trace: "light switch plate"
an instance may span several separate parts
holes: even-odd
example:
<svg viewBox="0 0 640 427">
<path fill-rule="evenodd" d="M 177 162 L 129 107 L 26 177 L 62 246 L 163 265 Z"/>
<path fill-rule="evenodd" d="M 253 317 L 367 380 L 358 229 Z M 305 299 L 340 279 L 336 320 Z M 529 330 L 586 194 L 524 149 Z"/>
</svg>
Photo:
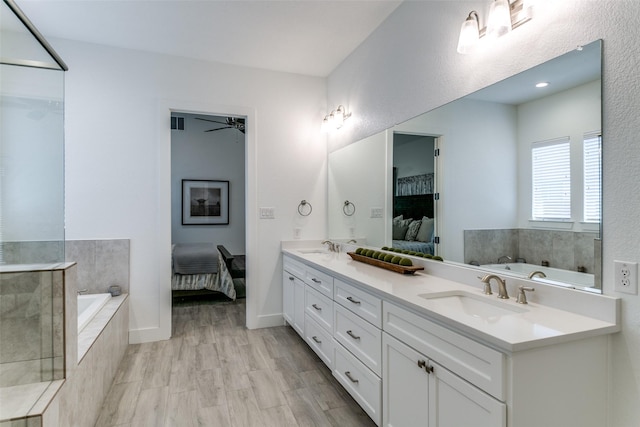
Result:
<svg viewBox="0 0 640 427">
<path fill-rule="evenodd" d="M 275 219 L 275 208 L 271 207 L 260 207 L 259 209 L 260 215 L 260 219 Z"/>
</svg>

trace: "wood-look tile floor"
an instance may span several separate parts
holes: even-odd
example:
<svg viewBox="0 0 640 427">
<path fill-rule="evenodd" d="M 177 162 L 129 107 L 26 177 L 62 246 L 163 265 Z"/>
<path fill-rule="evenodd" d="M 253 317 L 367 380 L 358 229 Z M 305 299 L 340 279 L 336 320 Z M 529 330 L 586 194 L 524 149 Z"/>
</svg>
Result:
<svg viewBox="0 0 640 427">
<path fill-rule="evenodd" d="M 375 426 L 373 422 L 332 376 L 330 371 L 299 336 L 288 326 L 251 330 L 245 328 L 245 299 L 231 302 L 191 301 L 173 303 L 173 332 L 171 340 L 129 346 L 101 410 L 96 426 L 166 427 L 215 426 L 275 426 Z"/>
</svg>

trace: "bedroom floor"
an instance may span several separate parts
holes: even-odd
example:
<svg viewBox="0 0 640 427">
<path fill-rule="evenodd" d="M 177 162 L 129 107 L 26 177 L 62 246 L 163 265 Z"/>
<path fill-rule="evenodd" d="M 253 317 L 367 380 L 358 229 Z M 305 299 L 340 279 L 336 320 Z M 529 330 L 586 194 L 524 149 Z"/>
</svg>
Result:
<svg viewBox="0 0 640 427">
<path fill-rule="evenodd" d="M 245 299 L 233 302 L 219 301 L 174 301 L 173 314 L 173 337 L 167 341 L 134 345 L 130 345 L 117 373 L 99 416 L 96 427 L 113 426 L 150 427 L 173 426 L 275 426 L 371 426 L 375 425 L 332 376 L 330 371 L 296 333 L 289 326 L 252 330 L 245 329 Z"/>
</svg>

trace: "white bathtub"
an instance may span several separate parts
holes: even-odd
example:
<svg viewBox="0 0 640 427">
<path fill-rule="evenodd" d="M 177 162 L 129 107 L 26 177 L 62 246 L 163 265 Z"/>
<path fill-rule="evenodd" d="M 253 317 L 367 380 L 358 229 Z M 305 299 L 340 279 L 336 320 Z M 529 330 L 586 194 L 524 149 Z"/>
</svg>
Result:
<svg viewBox="0 0 640 427">
<path fill-rule="evenodd" d="M 533 271 L 542 271 L 547 276 L 544 278 L 536 276 L 532 279 L 542 283 L 546 283 L 568 287 L 590 288 L 594 286 L 594 274 L 584 273 L 575 271 L 558 269 L 559 268 L 546 267 L 524 263 L 507 263 L 505 264 L 492 264 L 480 265 L 481 268 L 494 271 L 500 273 L 506 273 L 525 278 Z"/>
<path fill-rule="evenodd" d="M 78 333 L 80 333 L 95 316 L 106 303 L 110 300 L 111 296 L 108 292 L 104 294 L 96 294 L 78 295 Z"/>
</svg>

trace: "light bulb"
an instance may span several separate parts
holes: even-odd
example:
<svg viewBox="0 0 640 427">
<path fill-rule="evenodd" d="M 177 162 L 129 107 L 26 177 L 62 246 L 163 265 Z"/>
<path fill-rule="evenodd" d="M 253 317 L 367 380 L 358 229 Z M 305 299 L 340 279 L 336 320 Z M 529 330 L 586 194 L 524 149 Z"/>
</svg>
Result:
<svg viewBox="0 0 640 427">
<path fill-rule="evenodd" d="M 497 38 L 511 31 L 512 27 L 510 5 L 508 0 L 494 0 L 491 4 L 489 14 L 486 33 L 488 37 Z"/>
<path fill-rule="evenodd" d="M 457 50 L 458 53 L 463 54 L 471 53 L 477 47 L 479 40 L 479 25 L 476 11 L 472 11 L 463 23 L 461 27 Z"/>
</svg>

